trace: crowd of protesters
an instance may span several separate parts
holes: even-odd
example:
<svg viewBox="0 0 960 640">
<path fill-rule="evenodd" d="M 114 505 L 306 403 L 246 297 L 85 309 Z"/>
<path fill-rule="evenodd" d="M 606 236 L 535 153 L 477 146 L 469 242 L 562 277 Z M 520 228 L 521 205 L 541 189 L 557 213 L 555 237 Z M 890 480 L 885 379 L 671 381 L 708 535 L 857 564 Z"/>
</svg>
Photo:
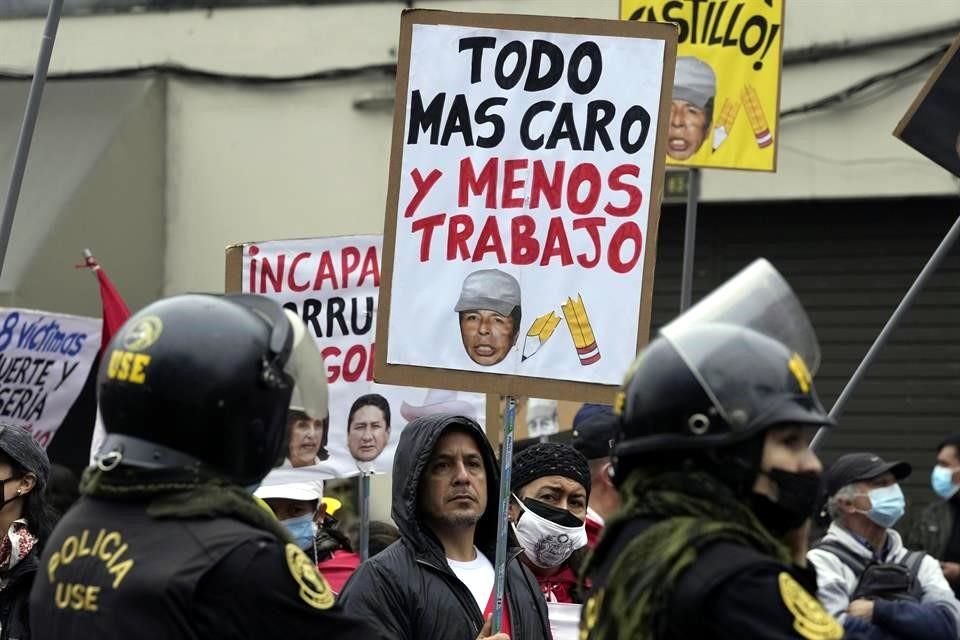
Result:
<svg viewBox="0 0 960 640">
<path fill-rule="evenodd" d="M 825 468 L 809 444 L 815 429 L 832 425 L 797 354 L 759 332 L 716 325 L 689 330 L 714 350 L 696 373 L 678 351 L 683 339 L 654 339 L 631 370 L 614 406 L 584 404 L 563 437 L 542 436 L 517 445 L 509 488 L 503 602 L 496 601 L 500 462 L 482 427 L 471 418 L 453 414 L 419 416 L 402 428 L 394 457 L 391 522 L 369 522 L 365 560 L 357 526 L 340 527 L 337 500 L 323 496 L 322 483 L 259 484 L 285 452 L 291 388 L 321 361 L 312 340 L 299 339 L 279 306 L 249 297 L 187 295 L 154 303 L 125 324 L 110 347 L 120 349 L 138 333 L 138 318 L 162 319 L 166 341 L 153 348 L 149 392 L 100 372 L 100 406 L 108 436 L 80 483 L 69 471 L 54 467 L 25 429 L 0 423 L 0 638 L 251 637 L 286 632 L 335 638 L 445 639 L 688 638 L 797 638 L 944 639 L 960 637 L 960 434 L 946 437 L 931 458 L 933 503 L 915 518 L 907 536 L 896 531 L 908 507 L 899 484 L 914 471 L 909 464 L 865 452 L 847 453 Z M 223 328 L 215 339 L 192 321 L 200 312 Z M 326 389 L 316 398 L 297 399 L 321 414 L 327 406 Z M 812 516 L 818 512 L 830 522 L 823 534 L 811 535 Z M 233 361 L 230 367 L 196 355 L 202 350 Z M 178 376 L 197 382 L 186 393 Z M 225 447 L 225 436 L 242 440 Z"/>
</svg>

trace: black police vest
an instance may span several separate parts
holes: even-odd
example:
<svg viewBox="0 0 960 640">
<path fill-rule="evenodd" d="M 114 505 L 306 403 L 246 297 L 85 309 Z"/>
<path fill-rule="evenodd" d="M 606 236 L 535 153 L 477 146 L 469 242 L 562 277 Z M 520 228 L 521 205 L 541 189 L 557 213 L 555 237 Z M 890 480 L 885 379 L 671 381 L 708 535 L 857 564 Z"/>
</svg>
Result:
<svg viewBox="0 0 960 640">
<path fill-rule="evenodd" d="M 228 553 L 242 543 L 259 540 L 276 542 L 270 534 L 233 519 L 186 520 L 154 519 L 145 514 L 146 505 L 84 498 L 60 522 L 46 544 L 30 600 L 33 638 L 161 639 L 197 637 L 191 618 L 192 596 L 200 579 Z"/>
</svg>

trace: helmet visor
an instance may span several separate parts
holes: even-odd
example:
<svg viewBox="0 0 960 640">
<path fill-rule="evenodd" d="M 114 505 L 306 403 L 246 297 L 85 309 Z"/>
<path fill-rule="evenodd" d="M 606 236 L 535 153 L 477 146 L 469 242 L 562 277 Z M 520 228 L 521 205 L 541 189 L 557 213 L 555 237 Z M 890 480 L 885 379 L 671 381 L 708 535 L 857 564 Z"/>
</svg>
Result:
<svg viewBox="0 0 960 640">
<path fill-rule="evenodd" d="M 812 378 L 820 363 L 820 348 L 810 320 L 797 297 L 784 279 L 767 260 L 758 259 L 677 318 L 661 329 L 661 333 L 677 351 L 717 408 L 731 426 L 758 419 L 759 415 L 744 415 L 745 399 L 740 381 L 753 380 L 757 389 L 795 390 L 802 404 L 807 404 L 805 396 L 815 403 L 809 414 L 796 416 L 798 422 L 811 423 L 825 418 L 813 391 Z M 746 414 L 756 414 L 765 403 L 754 397 Z M 728 329 L 717 331 L 703 331 L 708 326 Z M 755 332 L 766 338 L 758 340 L 748 337 Z M 730 353 L 742 354 L 742 358 L 731 358 Z"/>
<path fill-rule="evenodd" d="M 819 344 L 812 325 L 801 303 L 780 273 L 766 260 L 761 258 L 756 260 L 685 312 L 661 329 L 661 334 L 677 347 L 675 338 L 692 326 L 713 323 L 729 324 L 752 329 L 776 340 L 801 357 L 811 375 L 815 374 L 819 366 L 821 357 Z"/>
<path fill-rule="evenodd" d="M 284 309 L 293 331 L 293 349 L 284 369 L 294 380 L 296 384 L 290 406 L 295 406 L 314 419 L 322 420 L 328 417 L 328 393 L 326 369 L 315 340 L 309 335 L 302 320 L 292 311 Z"/>
</svg>

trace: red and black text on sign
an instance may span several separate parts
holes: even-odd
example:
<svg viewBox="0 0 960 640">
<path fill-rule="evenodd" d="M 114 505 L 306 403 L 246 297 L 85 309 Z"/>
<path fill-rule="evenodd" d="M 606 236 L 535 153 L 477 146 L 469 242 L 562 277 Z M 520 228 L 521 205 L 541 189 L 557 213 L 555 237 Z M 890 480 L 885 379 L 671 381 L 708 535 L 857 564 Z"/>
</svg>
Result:
<svg viewBox="0 0 960 640">
<path fill-rule="evenodd" d="M 419 261 L 426 262 L 434 259 L 434 234 L 445 234 L 440 258 L 449 261 L 479 262 L 492 255 L 500 264 L 577 266 L 590 269 L 605 265 L 616 273 L 627 273 L 635 268 L 642 254 L 642 230 L 634 218 L 643 204 L 643 193 L 638 183 L 642 171 L 636 164 L 620 164 L 604 175 L 596 165 L 588 162 L 569 164 L 565 161 L 491 158 L 478 167 L 469 157 L 459 162 L 457 212 L 432 212 L 422 216 L 419 209 L 431 190 L 445 175 L 438 168 L 424 174 L 417 168 L 409 174 L 416 191 L 403 211 L 403 218 L 411 219 L 410 230 L 419 240 Z M 464 211 L 477 200 L 486 211 L 521 209 L 527 212 L 512 215 L 490 214 L 483 218 Z M 575 253 L 571 248 L 573 236 L 585 238 L 591 250 Z M 612 234 L 602 234 L 601 230 L 609 226 L 616 226 Z M 561 211 L 571 212 L 574 217 L 560 215 Z"/>
</svg>

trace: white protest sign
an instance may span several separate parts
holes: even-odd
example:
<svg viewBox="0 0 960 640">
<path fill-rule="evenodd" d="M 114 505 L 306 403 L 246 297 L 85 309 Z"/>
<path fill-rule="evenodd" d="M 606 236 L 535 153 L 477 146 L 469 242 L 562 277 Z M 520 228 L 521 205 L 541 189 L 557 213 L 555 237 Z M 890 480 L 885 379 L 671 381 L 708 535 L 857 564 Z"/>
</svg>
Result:
<svg viewBox="0 0 960 640">
<path fill-rule="evenodd" d="M 391 470 L 395 448 L 402 430 L 408 421 L 420 416 L 444 412 L 466 415 L 484 424 L 484 402 L 483 395 L 382 385 L 373 382 L 374 340 L 380 278 L 381 235 L 366 235 L 316 239 L 282 240 L 253 243 L 242 245 L 242 291 L 271 297 L 303 319 L 309 333 L 315 337 L 326 365 L 330 396 L 329 422 L 326 431 L 310 432 L 292 425 L 290 451 L 283 467 L 273 471 L 263 484 L 303 481 L 306 470 L 317 478 L 347 477 L 365 471 L 382 474 Z"/>
<path fill-rule="evenodd" d="M 418 385 L 449 377 L 461 388 L 546 397 L 563 397 L 567 388 L 543 391 L 558 382 L 617 386 L 649 331 L 649 310 L 662 166 L 663 113 L 672 79 L 674 29 L 668 26 L 633 23 L 634 31 L 601 21 L 411 12 L 409 41 L 401 59 L 403 101 L 395 133 L 384 264 L 386 321 L 377 342 L 387 343 L 383 369 L 377 367 L 377 378 L 391 383 L 415 370 Z M 513 25 L 518 28 L 485 28 L 484 23 Z"/>
<path fill-rule="evenodd" d="M 83 388 L 100 346 L 102 324 L 99 319 L 23 309 L 0 308 L 0 422 L 25 427 L 43 447 L 48 445 Z"/>
<path fill-rule="evenodd" d="M 566 603 L 548 602 L 547 604 L 549 621 L 553 640 L 577 640 L 579 637 L 579 624 L 583 605 Z"/>
</svg>

